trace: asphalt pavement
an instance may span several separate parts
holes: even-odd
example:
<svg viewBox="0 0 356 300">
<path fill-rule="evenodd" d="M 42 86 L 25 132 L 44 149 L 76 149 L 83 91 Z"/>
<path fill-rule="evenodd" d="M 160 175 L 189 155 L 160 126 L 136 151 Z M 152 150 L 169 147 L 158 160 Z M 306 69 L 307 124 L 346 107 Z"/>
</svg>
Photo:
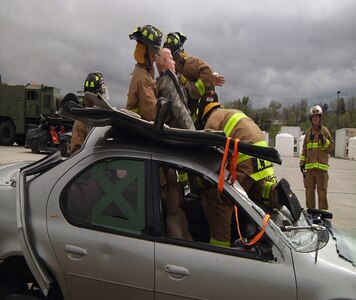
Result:
<svg viewBox="0 0 356 300">
<path fill-rule="evenodd" d="M 329 211 L 333 213 L 333 219 L 332 223 L 339 225 L 346 229 L 356 233 L 356 160 L 338 159 L 331 157 L 329 163 L 329 184 L 328 193 Z M 303 178 L 299 168 L 299 157 L 282 157 L 283 161 L 282 165 L 274 164 L 276 179 L 286 178 L 290 183 L 292 189 L 299 199 L 303 207 L 305 207 L 305 190 L 303 184 Z M 0 164 L 11 162 L 30 160 L 38 160 L 47 154 L 37 154 L 31 153 L 30 149 L 14 145 L 16 146 L 0 146 Z"/>
</svg>

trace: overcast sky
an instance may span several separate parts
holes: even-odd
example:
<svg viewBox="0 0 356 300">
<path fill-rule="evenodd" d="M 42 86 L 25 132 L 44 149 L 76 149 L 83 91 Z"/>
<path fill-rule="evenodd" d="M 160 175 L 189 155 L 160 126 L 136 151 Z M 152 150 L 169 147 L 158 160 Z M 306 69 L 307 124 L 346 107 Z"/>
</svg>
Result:
<svg viewBox="0 0 356 300">
<path fill-rule="evenodd" d="M 297 103 L 304 98 L 311 104 L 331 101 L 337 98 L 337 90 L 341 91 L 341 96 L 356 95 L 356 0 L 350 0 L 214 0 L 182 0 L 178 1 L 162 0 L 151 1 L 147 0 L 130 1 L 110 0 L 0 0 L 0 72 L 3 82 L 10 84 L 42 83 L 60 88 L 63 94 L 82 90 L 87 73 L 97 70 L 103 72 L 106 84 L 109 88 L 111 103 L 122 108 L 126 103 L 128 87 L 135 62 L 133 56 L 135 42 L 127 37 L 136 27 L 148 24 L 156 26 L 165 34 L 172 31 L 180 31 L 188 37 L 184 47 L 188 55 L 199 57 L 205 61 L 216 71 L 224 75 L 226 80 L 225 86 L 217 89 L 221 102 L 229 102 L 248 95 L 254 107 L 268 105 L 271 99 L 280 101 L 284 105 Z"/>
</svg>

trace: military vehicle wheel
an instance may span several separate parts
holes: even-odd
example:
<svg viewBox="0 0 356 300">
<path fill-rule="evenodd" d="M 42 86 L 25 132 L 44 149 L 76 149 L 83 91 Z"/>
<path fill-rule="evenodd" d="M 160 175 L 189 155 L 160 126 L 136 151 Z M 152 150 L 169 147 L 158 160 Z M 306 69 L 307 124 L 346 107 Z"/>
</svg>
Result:
<svg viewBox="0 0 356 300">
<path fill-rule="evenodd" d="M 31 152 L 34 153 L 40 153 L 39 147 L 39 143 L 37 139 L 33 139 L 31 142 Z"/>
<path fill-rule="evenodd" d="M 1 122 L 0 127 L 0 143 L 1 145 L 10 146 L 14 144 L 16 135 L 16 132 L 14 124 L 10 121 L 8 120 L 4 120 L 6 121 Z"/>
</svg>

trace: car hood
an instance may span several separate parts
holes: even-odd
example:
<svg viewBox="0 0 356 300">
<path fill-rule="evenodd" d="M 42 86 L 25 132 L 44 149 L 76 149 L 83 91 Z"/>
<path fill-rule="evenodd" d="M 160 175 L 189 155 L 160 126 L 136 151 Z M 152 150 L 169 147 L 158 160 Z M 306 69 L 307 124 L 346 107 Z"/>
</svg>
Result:
<svg viewBox="0 0 356 300">
<path fill-rule="evenodd" d="M 16 179 L 16 175 L 20 168 L 21 168 L 28 165 L 33 162 L 31 161 L 21 161 L 23 162 L 18 162 L 3 164 L 0 165 L 0 185 L 4 186 L 11 185 L 12 182 Z"/>
<path fill-rule="evenodd" d="M 356 268 L 356 231 L 340 225 L 333 224 L 327 227 L 336 244 L 336 250 L 339 256 L 352 263 Z"/>
</svg>

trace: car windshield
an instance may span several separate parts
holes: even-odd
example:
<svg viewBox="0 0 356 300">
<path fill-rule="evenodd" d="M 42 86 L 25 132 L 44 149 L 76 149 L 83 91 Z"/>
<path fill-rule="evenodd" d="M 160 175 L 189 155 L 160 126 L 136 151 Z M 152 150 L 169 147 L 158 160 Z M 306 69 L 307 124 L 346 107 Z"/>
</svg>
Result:
<svg viewBox="0 0 356 300">
<path fill-rule="evenodd" d="M 242 197 L 246 201 L 264 218 L 267 212 L 271 216 L 269 224 L 278 235 L 292 248 L 296 251 L 305 253 L 314 251 L 323 248 L 327 243 L 329 239 L 329 235 L 327 230 L 324 226 L 311 224 L 305 211 L 303 211 L 299 220 L 295 222 L 290 221 L 288 210 L 284 208 L 280 210 L 276 209 L 271 210 L 263 209 L 248 198 L 246 194 L 242 192 L 242 188 L 238 183 L 234 183 L 233 187 Z"/>
</svg>

